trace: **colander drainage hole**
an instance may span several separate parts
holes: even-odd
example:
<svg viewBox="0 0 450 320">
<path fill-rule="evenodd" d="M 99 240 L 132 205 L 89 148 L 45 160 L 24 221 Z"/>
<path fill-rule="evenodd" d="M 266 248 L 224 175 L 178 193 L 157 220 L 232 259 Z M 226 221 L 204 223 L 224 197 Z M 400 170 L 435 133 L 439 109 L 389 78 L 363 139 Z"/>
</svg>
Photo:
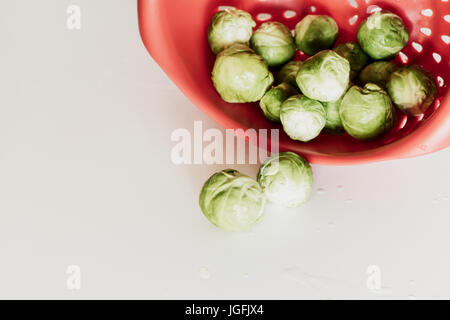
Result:
<svg viewBox="0 0 450 320">
<path fill-rule="evenodd" d="M 433 53 L 432 55 L 434 59 L 437 63 L 439 63 L 443 60 L 442 59 L 441 55 L 437 53 Z"/>
<path fill-rule="evenodd" d="M 291 10 L 288 10 L 284 12 L 284 16 L 287 20 L 288 19 L 295 17 L 297 14 L 296 12 Z"/>
<path fill-rule="evenodd" d="M 376 5 L 371 5 L 367 7 L 367 11 L 365 11 L 369 14 L 373 14 L 371 13 L 382 11 L 382 8 Z"/>
<path fill-rule="evenodd" d="M 359 15 L 355 15 L 348 20 L 350 25 L 354 25 L 357 21 L 359 17 L 357 16 Z"/>
<path fill-rule="evenodd" d="M 406 116 L 404 116 L 399 125 L 399 128 L 400 130 L 403 129 L 406 125 L 408 121 L 408 117 Z"/>
<path fill-rule="evenodd" d="M 262 22 L 270 20 L 272 17 L 272 15 L 268 13 L 261 13 L 257 15 L 257 19 Z"/>
<path fill-rule="evenodd" d="M 416 42 L 412 42 L 412 46 L 416 51 L 420 53 L 421 52 L 423 51 L 423 46 L 420 44 Z"/>
<path fill-rule="evenodd" d="M 433 10 L 431 9 L 423 9 L 421 13 L 423 16 L 430 17 L 433 15 Z"/>
<path fill-rule="evenodd" d="M 352 7 L 357 8 L 358 8 L 358 4 L 357 4 L 356 0 L 349 0 L 349 3 Z"/>
<path fill-rule="evenodd" d="M 236 9 L 235 7 L 231 6 L 219 6 L 218 9 L 218 11 L 222 11 Z"/>
<path fill-rule="evenodd" d="M 424 27 L 420 29 L 421 32 L 426 35 L 429 36 L 432 34 L 432 30 L 429 28 Z"/>
<path fill-rule="evenodd" d="M 445 83 L 443 78 L 441 76 L 437 76 L 437 80 L 439 87 L 443 87 Z"/>
<path fill-rule="evenodd" d="M 407 64 L 409 60 L 408 56 L 405 53 L 401 52 L 399 54 L 400 60 L 401 58 L 402 63 Z"/>
</svg>

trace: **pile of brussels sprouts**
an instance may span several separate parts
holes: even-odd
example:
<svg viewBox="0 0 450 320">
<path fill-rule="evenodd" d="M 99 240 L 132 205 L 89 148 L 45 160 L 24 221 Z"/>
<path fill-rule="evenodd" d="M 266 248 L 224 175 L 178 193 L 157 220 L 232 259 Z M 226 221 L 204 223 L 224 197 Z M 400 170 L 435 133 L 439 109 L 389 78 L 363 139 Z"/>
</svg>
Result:
<svg viewBox="0 0 450 320">
<path fill-rule="evenodd" d="M 211 223 L 218 227 L 228 231 L 246 231 L 252 228 L 264 215 L 266 199 L 276 204 L 290 208 L 297 207 L 307 201 L 311 193 L 313 185 L 313 173 L 310 164 L 303 158 L 293 152 L 284 152 L 267 159 L 258 172 L 257 181 L 235 170 L 229 169 L 216 173 L 207 180 L 202 189 L 199 202 L 201 210 Z"/>
<path fill-rule="evenodd" d="M 249 13 L 234 8 L 218 12 L 212 19 L 208 31 L 208 40 L 212 51 L 217 55 L 212 74 L 212 81 L 217 91 L 224 101 L 231 103 L 259 102 L 262 111 L 269 120 L 280 123 L 288 136 L 294 140 L 308 142 L 319 136 L 322 131 L 333 134 L 346 133 L 356 139 L 365 141 L 381 137 L 394 126 L 395 114 L 394 106 L 408 116 L 421 116 L 434 102 L 437 90 L 435 82 L 428 72 L 416 65 L 400 67 L 389 61 L 403 49 L 409 40 L 409 33 L 400 17 L 390 12 L 380 11 L 374 13 L 361 23 L 357 35 L 357 42 L 342 43 L 334 47 L 339 33 L 338 25 L 331 17 L 324 15 L 307 15 L 295 27 L 295 37 L 286 26 L 278 22 L 265 22 L 255 31 L 256 24 Z M 204 184 L 200 197 L 200 206 L 205 216 L 216 226 L 231 231 L 246 231 L 262 218 L 266 200 L 288 207 L 297 207 L 309 198 L 313 182 L 312 168 L 305 159 L 291 152 L 279 154 L 269 159 L 262 165 L 256 181 L 234 170 L 225 170 L 215 174 Z M 297 49 L 311 57 L 303 61 L 294 61 Z"/>
<path fill-rule="evenodd" d="M 390 61 L 404 48 L 409 39 L 409 33 L 400 17 L 390 12 L 377 11 L 361 23 L 357 35 L 357 42 L 342 43 L 333 48 L 340 32 L 338 26 L 331 17 L 324 15 L 307 15 L 296 25 L 294 38 L 289 28 L 279 22 L 266 22 L 254 31 L 256 24 L 249 13 L 235 9 L 228 9 L 215 14 L 209 26 L 208 37 L 211 49 L 217 55 L 212 74 L 212 81 L 222 99 L 230 103 L 258 102 L 266 118 L 281 124 L 287 135 L 294 140 L 305 142 L 313 140 L 323 131 L 333 134 L 347 133 L 356 139 L 364 141 L 379 138 L 393 127 L 395 115 L 394 106 L 409 116 L 420 116 L 433 104 L 437 91 L 435 82 L 428 72 L 418 66 L 405 66 L 400 68 Z M 311 57 L 304 61 L 294 61 L 297 49 Z"/>
</svg>

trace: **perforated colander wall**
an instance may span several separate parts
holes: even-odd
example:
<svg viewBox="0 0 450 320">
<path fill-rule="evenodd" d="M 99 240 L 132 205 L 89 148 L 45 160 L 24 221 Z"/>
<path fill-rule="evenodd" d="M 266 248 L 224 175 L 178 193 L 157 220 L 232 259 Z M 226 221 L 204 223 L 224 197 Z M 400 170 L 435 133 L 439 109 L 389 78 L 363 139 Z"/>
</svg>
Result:
<svg viewBox="0 0 450 320">
<path fill-rule="evenodd" d="M 433 74 L 439 90 L 438 97 L 433 105 L 424 115 L 417 117 L 409 117 L 397 111 L 397 119 L 396 124 L 391 132 L 375 144 L 387 144 L 406 135 L 419 126 L 421 122 L 431 117 L 440 106 L 441 97 L 447 92 L 448 75 L 448 53 L 450 41 L 450 14 L 446 12 L 440 12 L 426 4 L 422 4 L 418 1 L 398 1 L 398 7 L 378 1 L 366 0 L 362 1 L 352 0 L 336 1 L 348 8 L 345 15 L 335 16 L 333 12 L 333 1 L 305 1 L 300 9 L 295 7 L 281 6 L 281 1 L 239 1 L 240 3 L 233 5 L 233 1 L 222 1 L 227 4 L 217 6 L 216 11 L 233 8 L 247 9 L 253 16 L 258 25 L 268 21 L 279 21 L 290 27 L 293 33 L 295 26 L 305 14 L 328 14 L 337 20 L 340 28 L 340 36 L 337 43 L 345 42 L 351 40 L 356 41 L 356 33 L 361 22 L 369 15 L 376 11 L 387 10 L 394 12 L 403 18 L 411 33 L 411 39 L 407 45 L 393 61 L 398 65 L 418 64 L 424 67 Z M 408 7 L 413 5 L 416 12 L 415 16 L 421 16 L 415 22 L 405 13 L 404 8 L 400 7 L 402 4 Z M 446 32 L 432 30 L 437 19 L 443 25 L 447 25 Z M 308 58 L 304 53 L 298 52 L 295 60 L 303 60 Z M 436 41 L 441 42 L 445 47 L 439 46 L 435 47 Z M 437 1 L 448 2 L 448 0 L 435 0 Z M 439 66 L 447 64 L 447 68 Z"/>
</svg>

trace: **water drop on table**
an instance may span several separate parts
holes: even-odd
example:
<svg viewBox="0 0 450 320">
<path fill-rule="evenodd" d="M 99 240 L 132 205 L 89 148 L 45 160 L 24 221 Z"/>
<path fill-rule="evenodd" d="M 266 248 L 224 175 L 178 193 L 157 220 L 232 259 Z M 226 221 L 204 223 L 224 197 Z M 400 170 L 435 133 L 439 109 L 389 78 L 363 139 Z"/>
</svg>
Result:
<svg viewBox="0 0 450 320">
<path fill-rule="evenodd" d="M 318 188 L 317 191 L 318 194 L 321 195 L 325 193 L 325 192 L 324 188 Z"/>
<path fill-rule="evenodd" d="M 341 192 L 344 190 L 344 186 L 340 185 L 338 185 L 337 188 L 338 191 Z"/>
<path fill-rule="evenodd" d="M 206 267 L 201 267 L 203 268 L 200 268 L 199 274 L 200 278 L 205 279 L 205 280 L 209 279 L 211 275 L 209 271 Z"/>
</svg>

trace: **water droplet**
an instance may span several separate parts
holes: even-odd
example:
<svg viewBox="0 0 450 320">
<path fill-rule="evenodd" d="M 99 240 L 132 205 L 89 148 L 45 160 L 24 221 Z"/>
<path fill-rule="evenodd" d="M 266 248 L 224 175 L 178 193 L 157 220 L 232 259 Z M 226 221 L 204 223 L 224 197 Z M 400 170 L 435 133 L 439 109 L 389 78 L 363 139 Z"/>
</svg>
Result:
<svg viewBox="0 0 450 320">
<path fill-rule="evenodd" d="M 318 188 L 317 191 L 318 194 L 321 195 L 325 193 L 325 189 L 323 188 Z"/>
<path fill-rule="evenodd" d="M 200 268 L 199 274 L 200 278 L 205 280 L 209 279 L 211 275 L 209 271 L 206 267 L 201 267 L 203 268 Z"/>
<path fill-rule="evenodd" d="M 340 185 L 338 185 L 337 188 L 338 191 L 341 192 L 344 190 L 344 186 Z"/>
<path fill-rule="evenodd" d="M 424 151 L 426 151 L 428 147 L 425 145 L 420 145 L 419 148 L 420 149 Z"/>
</svg>

